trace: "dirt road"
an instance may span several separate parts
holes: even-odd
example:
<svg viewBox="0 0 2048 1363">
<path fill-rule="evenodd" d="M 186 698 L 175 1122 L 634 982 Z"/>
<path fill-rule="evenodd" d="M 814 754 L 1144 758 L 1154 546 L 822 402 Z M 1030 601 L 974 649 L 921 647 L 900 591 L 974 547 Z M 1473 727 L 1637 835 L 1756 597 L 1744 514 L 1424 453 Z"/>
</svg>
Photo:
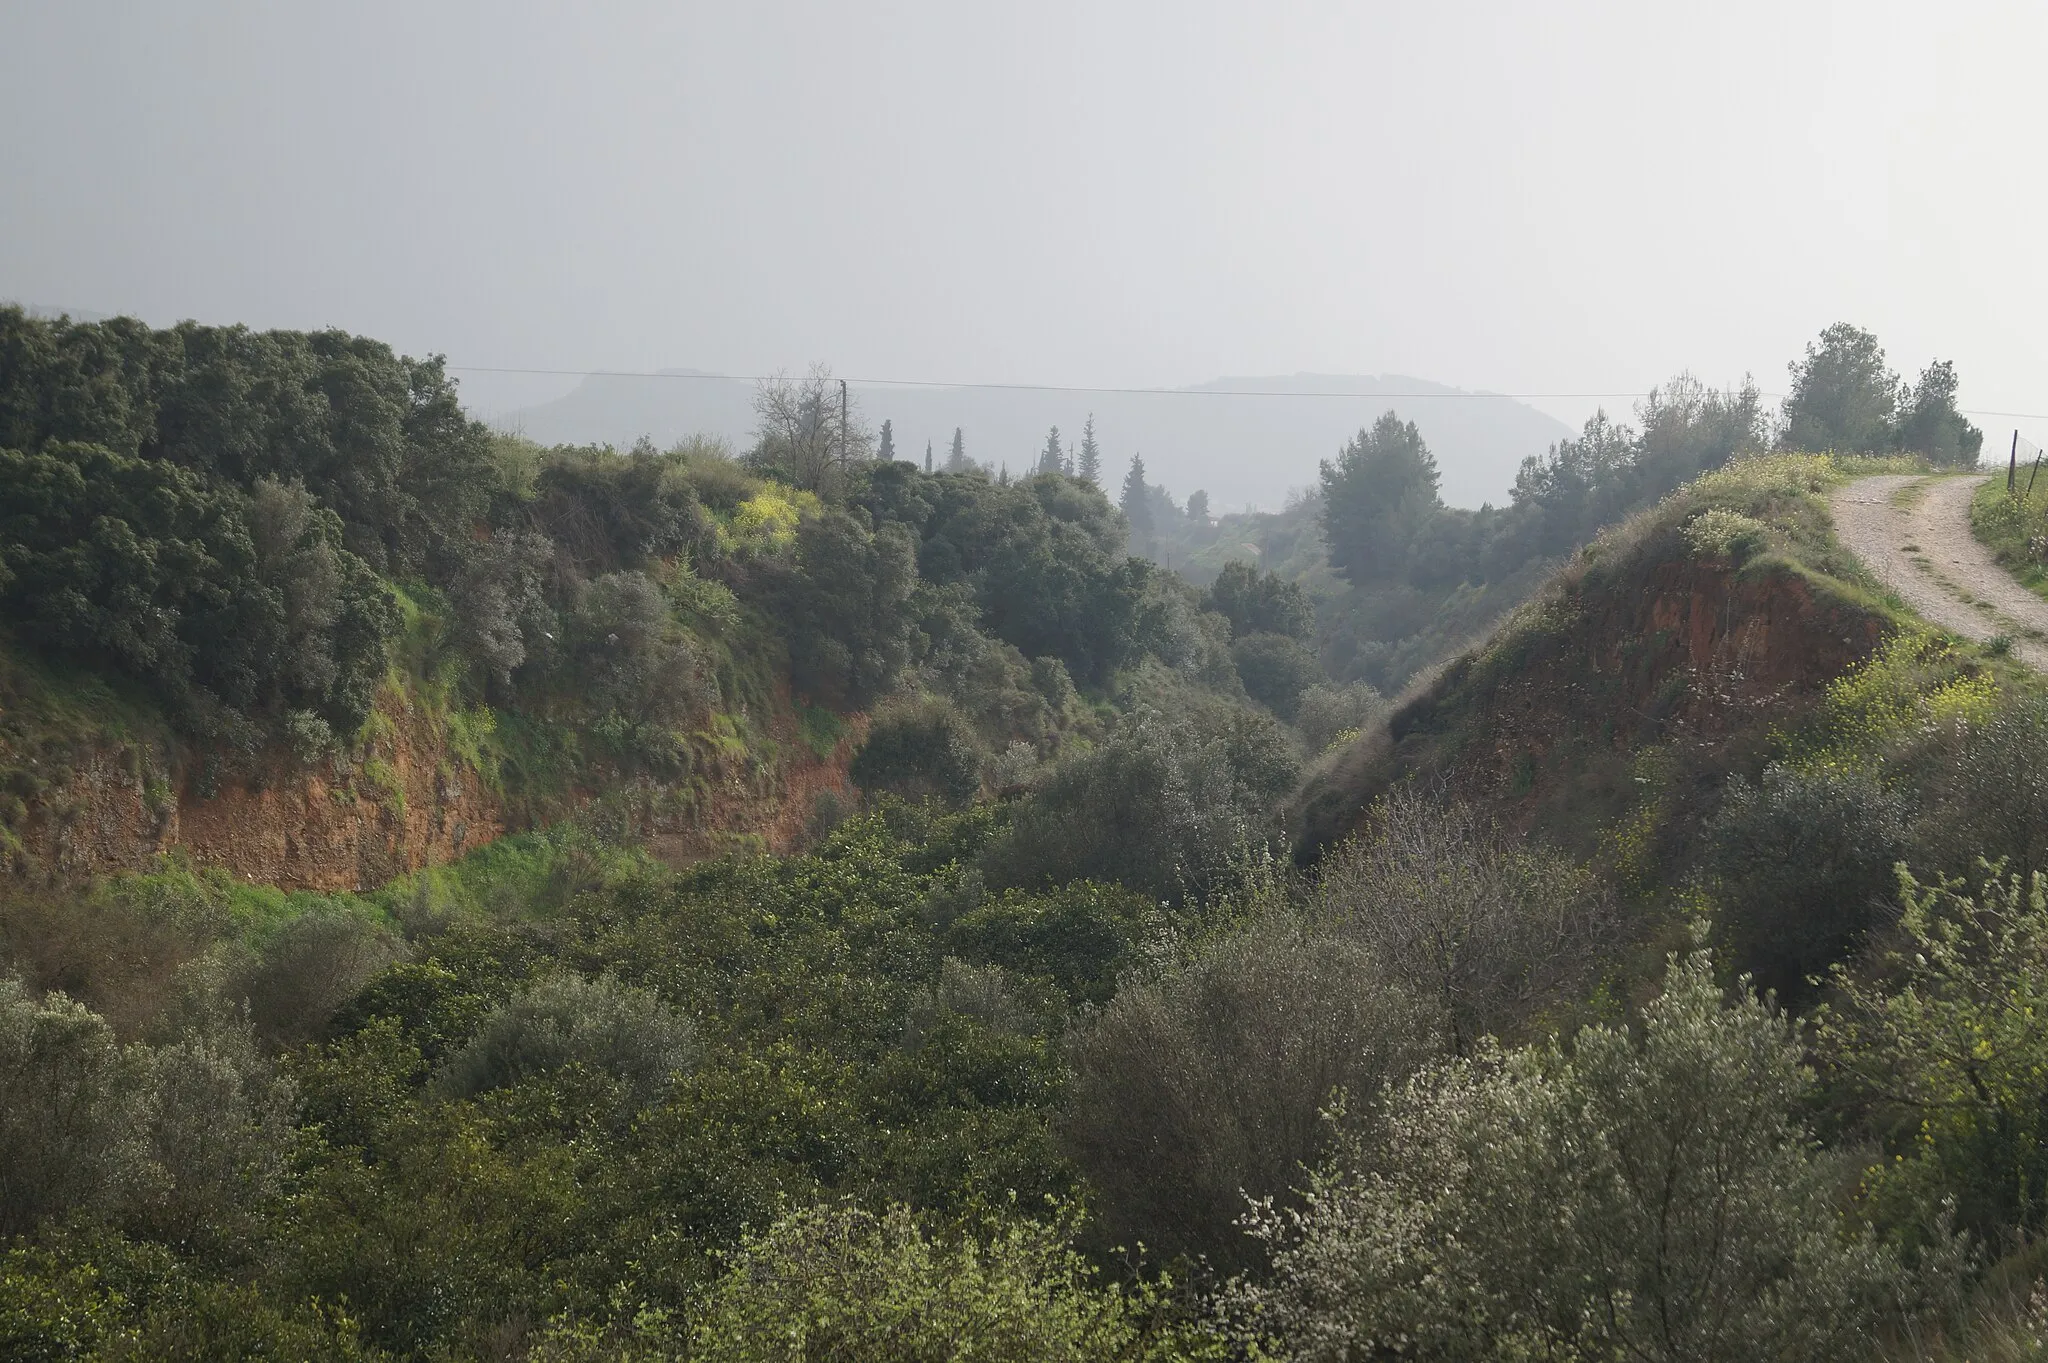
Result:
<svg viewBox="0 0 2048 1363">
<path fill-rule="evenodd" d="M 1970 532 L 1970 502 L 1984 475 L 1933 477 L 1897 475 L 1860 478 L 1836 490 L 1830 499 L 1838 537 L 1874 574 L 1923 618 L 1958 635 L 1981 642 L 2001 635 L 2011 638 L 2015 654 L 2037 669 L 2048 670 L 2048 602 L 2014 581 Z"/>
</svg>

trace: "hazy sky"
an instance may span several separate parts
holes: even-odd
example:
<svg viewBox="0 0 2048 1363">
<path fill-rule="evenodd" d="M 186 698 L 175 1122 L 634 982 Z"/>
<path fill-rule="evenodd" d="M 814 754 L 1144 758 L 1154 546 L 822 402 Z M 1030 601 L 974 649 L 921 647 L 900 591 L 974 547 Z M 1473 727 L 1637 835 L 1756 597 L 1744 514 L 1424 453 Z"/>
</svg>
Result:
<svg viewBox="0 0 2048 1363">
<path fill-rule="evenodd" d="M 1681 369 L 1781 390 L 1786 360 L 1829 321 L 1868 325 L 1910 374 L 1935 355 L 1958 361 L 1967 407 L 2048 413 L 2048 320 L 2041 308 L 2048 191 L 2042 172 L 2048 8 L 2038 4 L 1769 3 L 1033 4 L 131 4 L 0 0 L 0 297 L 149 317 L 350 328 L 461 364 L 583 369 L 688 366 L 746 375 L 823 360 L 856 377 L 1176 386 L 1224 374 L 1396 371 L 1469 387 L 1532 393 L 1628 393 Z M 464 377 L 486 410 L 569 387 Z M 1595 402 L 1555 397 L 1534 404 L 1576 422 Z M 2015 422 L 1986 416 L 1995 445 Z"/>
</svg>

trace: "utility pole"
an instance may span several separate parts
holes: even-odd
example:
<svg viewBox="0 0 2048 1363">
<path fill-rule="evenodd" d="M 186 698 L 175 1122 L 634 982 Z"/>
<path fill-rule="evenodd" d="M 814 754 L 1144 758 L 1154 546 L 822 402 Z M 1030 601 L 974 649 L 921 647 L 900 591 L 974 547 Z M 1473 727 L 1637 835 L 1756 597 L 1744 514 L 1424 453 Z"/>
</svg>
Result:
<svg viewBox="0 0 2048 1363">
<path fill-rule="evenodd" d="M 2008 496 L 2016 495 L 2016 468 L 2017 446 L 2019 434 L 2015 427 L 2009 461 L 2008 484 Z"/>
<path fill-rule="evenodd" d="M 847 381 L 841 377 L 839 384 L 841 391 L 841 426 L 839 434 L 840 454 L 840 462 L 843 471 L 848 465 L 848 427 L 849 407 Z"/>
</svg>

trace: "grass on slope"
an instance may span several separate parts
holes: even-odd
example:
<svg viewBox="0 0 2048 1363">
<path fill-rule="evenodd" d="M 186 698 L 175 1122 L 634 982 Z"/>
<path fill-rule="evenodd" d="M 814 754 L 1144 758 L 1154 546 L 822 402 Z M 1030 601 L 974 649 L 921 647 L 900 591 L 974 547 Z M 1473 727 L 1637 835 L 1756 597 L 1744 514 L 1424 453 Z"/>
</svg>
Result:
<svg viewBox="0 0 2048 1363">
<path fill-rule="evenodd" d="M 1992 551 L 1997 561 L 2019 582 L 2038 595 L 2048 599 L 2048 525 L 2048 475 L 2032 480 L 2032 494 L 2028 495 L 2029 478 L 2021 476 L 2016 495 L 2008 495 L 2003 478 L 1990 478 L 1979 488 L 1971 508 L 1972 534 Z"/>
</svg>

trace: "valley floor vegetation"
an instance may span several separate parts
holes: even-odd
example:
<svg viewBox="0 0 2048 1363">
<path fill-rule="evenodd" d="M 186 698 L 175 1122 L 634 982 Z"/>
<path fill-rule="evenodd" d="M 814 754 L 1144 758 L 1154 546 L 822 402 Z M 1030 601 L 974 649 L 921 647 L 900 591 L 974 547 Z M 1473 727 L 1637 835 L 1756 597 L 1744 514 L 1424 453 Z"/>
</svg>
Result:
<svg viewBox="0 0 2048 1363">
<path fill-rule="evenodd" d="M 1420 633 L 1346 635 L 1313 582 L 1232 560 L 1200 586 L 1126 550 L 1143 525 L 1078 467 L 1013 480 L 884 460 L 818 375 L 765 388 L 754 449 L 537 449 L 466 422 L 440 369 L 348 336 L 49 323 L 0 310 L 0 602 L 6 605 L 0 743 L 14 871 L 0 904 L 0 1355 L 10 1359 L 768 1360 L 2037 1358 L 2048 1330 L 2036 1245 L 2048 1218 L 2048 1042 L 2035 1017 L 2048 988 L 2048 691 L 2005 657 L 1957 646 L 1889 613 L 1877 652 L 1737 746 L 1639 749 L 1625 805 L 1589 804 L 1578 840 L 1512 834 L 1492 807 L 1425 780 L 1384 791 L 1304 866 L 1284 820 L 1306 765 L 1377 723 L 1387 706 L 1347 659 L 1378 658 L 1391 685 Z M 1786 441 L 1917 460 L 1962 458 L 1938 367 L 1904 393 L 1863 333 L 1835 328 L 1809 353 L 1780 431 L 1755 398 L 1679 384 L 1640 414 L 1533 461 L 1511 509 L 1446 512 L 1414 429 L 1390 415 L 1330 464 L 1313 533 L 1354 592 L 1481 620 L 1541 565 L 1682 484 L 1671 534 L 1613 533 L 1599 552 L 1671 551 L 1762 570 L 1834 572 L 1818 491 L 1843 465 L 1819 454 L 1731 458 Z M 530 825 L 456 860 L 353 893 L 283 892 L 171 855 L 150 870 L 77 884 L 33 865 L 27 836 L 78 754 L 111 740 L 147 748 L 169 790 L 366 770 L 393 695 L 441 716 L 452 746 Z M 773 768 L 778 706 L 821 753 L 863 719 L 849 768 L 860 797 L 812 811 L 806 851 L 663 865 L 641 838 L 648 789 L 714 800 L 719 761 Z"/>
</svg>

